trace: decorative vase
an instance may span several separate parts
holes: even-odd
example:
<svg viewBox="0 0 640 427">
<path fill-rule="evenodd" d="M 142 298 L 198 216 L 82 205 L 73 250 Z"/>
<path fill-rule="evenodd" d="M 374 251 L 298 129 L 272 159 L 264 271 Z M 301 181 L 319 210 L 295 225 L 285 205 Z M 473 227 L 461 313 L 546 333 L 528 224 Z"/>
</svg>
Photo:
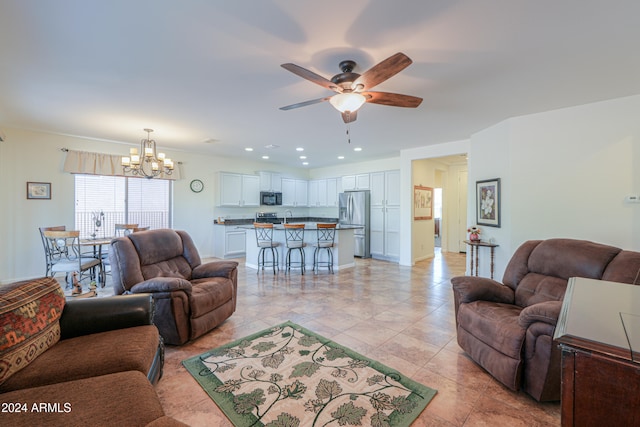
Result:
<svg viewBox="0 0 640 427">
<path fill-rule="evenodd" d="M 469 235 L 469 239 L 472 241 L 480 241 L 480 238 L 478 234 L 472 233 Z"/>
</svg>

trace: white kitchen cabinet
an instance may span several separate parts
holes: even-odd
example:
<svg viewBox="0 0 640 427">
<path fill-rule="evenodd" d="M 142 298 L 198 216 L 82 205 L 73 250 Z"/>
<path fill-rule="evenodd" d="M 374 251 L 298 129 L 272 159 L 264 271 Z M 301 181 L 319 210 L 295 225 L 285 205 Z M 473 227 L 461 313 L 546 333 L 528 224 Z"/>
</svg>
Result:
<svg viewBox="0 0 640 427">
<path fill-rule="evenodd" d="M 214 257 L 222 259 L 244 257 L 246 250 L 246 230 L 239 229 L 234 226 L 214 225 Z"/>
<path fill-rule="evenodd" d="M 249 207 L 260 205 L 260 178 L 256 175 L 248 175 L 223 172 L 219 172 L 219 206 L 226 206 Z"/>
<path fill-rule="evenodd" d="M 305 180 L 301 180 L 289 178 L 282 178 L 282 206 L 297 207 L 306 207 L 308 204 L 308 182 Z"/>
<path fill-rule="evenodd" d="M 273 192 L 282 192 L 282 178 L 280 173 L 269 172 L 259 171 L 260 183 L 260 191 Z"/>
<path fill-rule="evenodd" d="M 397 170 L 390 171 L 376 172 L 370 174 L 371 193 L 371 209 L 370 244 L 372 257 L 389 260 L 399 260 L 400 236 L 399 230 L 400 214 L 400 172 Z"/>
<path fill-rule="evenodd" d="M 326 189 L 327 189 L 326 194 L 327 194 L 326 201 L 326 206 L 331 207 L 339 207 L 339 197 L 338 178 L 330 178 L 325 181 L 327 182 Z"/>
<path fill-rule="evenodd" d="M 342 191 L 361 190 L 366 190 L 370 189 L 370 174 L 359 174 L 357 175 L 348 175 L 342 177 Z"/>
<path fill-rule="evenodd" d="M 308 190 L 308 207 L 323 207 L 327 206 L 327 179 L 321 179 L 319 180 L 315 180 L 309 181 Z"/>
</svg>

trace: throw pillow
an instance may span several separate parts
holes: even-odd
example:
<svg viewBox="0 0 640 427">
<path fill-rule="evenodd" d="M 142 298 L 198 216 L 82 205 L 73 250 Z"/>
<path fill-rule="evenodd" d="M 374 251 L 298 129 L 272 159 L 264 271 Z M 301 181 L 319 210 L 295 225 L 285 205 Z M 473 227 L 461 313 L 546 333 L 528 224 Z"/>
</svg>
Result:
<svg viewBox="0 0 640 427">
<path fill-rule="evenodd" d="M 9 377 L 25 367 L 41 354 L 60 340 L 60 330 L 59 321 L 65 302 L 64 293 L 60 285 L 55 279 L 47 277 L 0 286 L 0 384 L 6 381 Z"/>
</svg>

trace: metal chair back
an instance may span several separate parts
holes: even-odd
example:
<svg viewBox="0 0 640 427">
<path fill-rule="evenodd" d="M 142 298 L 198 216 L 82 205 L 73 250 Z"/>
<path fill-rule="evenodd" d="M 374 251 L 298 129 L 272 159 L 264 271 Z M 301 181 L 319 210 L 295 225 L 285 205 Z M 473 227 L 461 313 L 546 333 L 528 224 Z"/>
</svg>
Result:
<svg viewBox="0 0 640 427">
<path fill-rule="evenodd" d="M 304 246 L 304 232 L 305 224 L 284 224 L 286 246 L 289 248 L 300 248 Z"/>
<path fill-rule="evenodd" d="M 53 230 L 43 232 L 46 245 L 46 250 L 51 261 L 50 276 L 53 277 L 58 273 L 65 273 L 67 282 L 70 285 L 70 273 L 77 272 L 79 276 L 77 280 L 81 281 L 88 276 L 93 280 L 96 276 L 95 268 L 99 266 L 102 275 L 102 261 L 97 258 L 82 254 L 80 246 L 80 231 L 71 231 Z"/>
</svg>

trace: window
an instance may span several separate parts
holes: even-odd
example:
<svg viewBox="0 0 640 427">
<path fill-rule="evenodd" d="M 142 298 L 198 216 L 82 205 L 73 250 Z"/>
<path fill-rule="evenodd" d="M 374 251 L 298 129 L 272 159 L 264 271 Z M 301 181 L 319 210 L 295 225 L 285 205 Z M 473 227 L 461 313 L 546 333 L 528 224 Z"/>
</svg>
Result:
<svg viewBox="0 0 640 427">
<path fill-rule="evenodd" d="M 171 200 L 172 180 L 132 178 L 113 176 L 75 174 L 75 229 L 80 230 L 82 238 L 94 235 L 98 237 L 106 237 L 113 236 L 116 223 L 135 223 L 142 227 L 148 226 L 152 229 L 171 227 Z M 93 218 L 99 216 L 101 226 L 96 229 Z"/>
</svg>

